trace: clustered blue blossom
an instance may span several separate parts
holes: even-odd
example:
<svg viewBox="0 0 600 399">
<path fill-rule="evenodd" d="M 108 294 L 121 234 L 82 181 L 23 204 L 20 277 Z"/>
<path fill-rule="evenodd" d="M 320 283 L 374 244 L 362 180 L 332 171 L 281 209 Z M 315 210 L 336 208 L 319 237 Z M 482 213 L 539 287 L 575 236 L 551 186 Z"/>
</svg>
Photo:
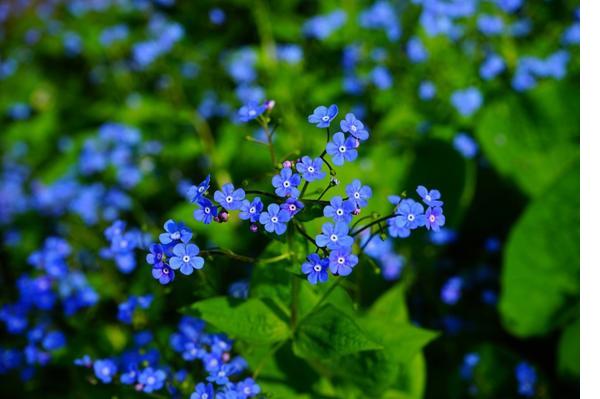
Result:
<svg viewBox="0 0 600 399">
<path fill-rule="evenodd" d="M 165 222 L 164 227 L 165 232 L 159 235 L 159 243 L 154 243 L 149 246 L 149 252 L 146 256 L 146 262 L 152 266 L 152 275 L 159 283 L 164 285 L 173 281 L 175 277 L 175 271 L 179 271 L 184 275 L 190 275 L 196 270 L 202 269 L 204 265 L 204 259 L 200 254 L 200 250 L 198 246 L 190 242 L 193 236 L 192 232 L 185 224 L 176 222 L 170 219 Z M 198 186 L 192 186 L 188 192 L 188 196 L 193 200 L 204 200 L 203 194 L 208 190 L 209 184 L 208 178 Z M 203 195 L 196 195 L 199 193 Z"/>
<path fill-rule="evenodd" d="M 91 370 L 97 380 L 104 384 L 118 383 L 131 386 L 137 391 L 148 393 L 164 391 L 174 397 L 181 397 L 180 387 L 185 383 L 190 384 L 200 376 L 206 379 L 202 382 L 197 383 L 190 398 L 195 399 L 213 398 L 242 399 L 256 397 L 262 390 L 252 377 L 244 377 L 248 364 L 242 357 L 233 355 L 233 342 L 224 335 L 206 332 L 204 321 L 186 315 L 180 321 L 178 331 L 170 335 L 169 346 L 184 362 L 185 368 L 173 369 L 170 363 L 164 363 L 168 357 L 164 346 L 158 344 L 158 339 L 149 331 L 145 330 L 137 333 L 134 337 L 134 345 L 118 356 L 94 359 L 87 354 L 75 360 L 74 364 Z M 60 337 L 50 338 L 51 346 L 60 345 Z M 196 370 L 196 365 L 200 366 L 202 371 L 199 376 Z"/>
<path fill-rule="evenodd" d="M 117 319 L 123 323 L 128 325 L 132 324 L 134 316 L 136 309 L 149 309 L 150 306 L 153 300 L 153 295 L 147 295 L 138 297 L 134 296 L 130 296 L 126 301 L 119 304 L 118 307 Z"/>
<path fill-rule="evenodd" d="M 521 362 L 514 368 L 515 375 L 518 385 L 517 391 L 519 395 L 526 397 L 533 397 L 536 391 L 537 375 L 536 371 L 529 363 L 525 362 Z"/>
<path fill-rule="evenodd" d="M 327 200 L 322 199 L 326 191 L 340 183 L 335 177 L 336 173 L 332 165 L 339 166 L 357 160 L 360 144 L 369 139 L 370 134 L 364 123 L 353 113 L 347 113 L 339 124 L 339 131 L 330 135 L 339 111 L 337 104 L 317 106 L 306 120 L 318 128 L 326 130 L 327 142 L 324 150 L 317 158 L 305 155 L 294 161 L 285 160 L 271 179 L 274 194 L 249 190 L 260 195 L 253 198 L 246 198 L 246 190 L 227 183 L 215 191 L 211 200 L 209 196 L 210 175 L 197 185 L 189 187 L 187 195 L 189 200 L 200 207 L 194 213 L 195 220 L 207 224 L 212 222 L 223 223 L 229 220 L 230 212 L 239 211 L 239 219 L 250 222 L 250 230 L 255 233 L 261 230 L 267 234 L 282 235 L 292 228 L 300 230 L 315 246 L 315 252 L 309 254 L 301 269 L 311 284 L 327 282 L 330 275 L 348 276 L 359 262 L 359 255 L 365 251 L 380 263 L 385 279 L 397 279 L 404 265 L 404 259 L 393 252 L 391 246 L 381 240 L 370 242 L 386 231 L 381 226 L 379 231 L 370 233 L 367 239 L 356 240 L 357 235 L 369 229 L 371 225 L 360 226 L 360 220 L 352 224 L 353 220 L 366 207 L 373 194 L 372 189 L 356 178 L 345 186 L 346 197 L 336 195 Z M 390 199 L 395 207 L 393 213 L 375 222 L 387 221 L 387 232 L 393 237 L 409 237 L 411 230 L 421 227 L 437 232 L 445 222 L 439 190 L 428 190 L 420 185 L 417 190 L 427 208 L 414 200 L 395 196 Z M 304 198 L 308 185 L 326 179 L 325 165 L 328 169 L 330 177 L 328 185 L 317 199 L 307 199 L 321 205 L 326 222 L 322 224 L 320 233 L 313 238 L 307 235 L 300 223 L 296 224 L 295 217 L 305 209 Z M 163 285 L 172 281 L 172 269 L 177 269 L 183 255 L 192 260 L 198 249 L 193 245 L 191 252 L 181 244 L 176 247 L 179 252 L 166 264 L 166 249 L 153 246 L 147 262 L 161 267 L 154 269 L 155 276 Z M 259 114 L 258 123 L 268 131 L 269 108 L 264 116 Z"/>
<path fill-rule="evenodd" d="M 135 253 L 135 249 L 141 249 L 145 248 L 147 239 L 141 231 L 137 229 L 126 230 L 126 223 L 121 220 L 117 220 L 112 225 L 105 229 L 104 234 L 109 246 L 101 250 L 100 254 L 101 258 L 114 260 L 117 267 L 121 272 L 126 274 L 130 273 L 136 268 L 137 264 Z"/>
</svg>

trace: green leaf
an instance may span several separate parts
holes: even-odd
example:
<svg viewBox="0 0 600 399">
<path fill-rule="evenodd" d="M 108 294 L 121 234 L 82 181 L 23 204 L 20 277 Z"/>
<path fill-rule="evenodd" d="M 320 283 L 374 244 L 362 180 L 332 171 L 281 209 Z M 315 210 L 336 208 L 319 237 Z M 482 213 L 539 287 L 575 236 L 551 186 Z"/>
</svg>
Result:
<svg viewBox="0 0 600 399">
<path fill-rule="evenodd" d="M 304 205 L 304 209 L 297 215 L 296 219 L 303 222 L 310 221 L 317 218 L 323 217 L 323 210 L 325 206 L 326 202 L 324 200 L 323 202 L 314 200 L 303 200 Z"/>
<path fill-rule="evenodd" d="M 217 297 L 194 303 L 187 313 L 200 317 L 231 337 L 251 342 L 262 343 L 269 343 L 278 342 L 286 339 L 291 335 L 285 315 L 282 315 L 278 307 L 270 299 L 255 299 L 241 300 L 225 297 Z"/>
<path fill-rule="evenodd" d="M 526 97 L 522 96 L 508 96 L 486 106 L 476 129 L 476 135 L 487 157 L 500 173 L 514 180 L 525 193 L 534 196 L 544 191 L 555 179 L 566 171 L 571 163 L 578 159 L 578 140 L 579 128 L 578 111 L 579 95 L 567 86 L 552 82 L 548 82 L 541 85 Z"/>
<path fill-rule="evenodd" d="M 330 304 L 326 304 L 304 319 L 298 326 L 294 341 L 294 352 L 300 357 L 312 359 L 325 359 L 375 349 L 382 349 L 379 345 L 369 338 L 351 317 Z"/>
<path fill-rule="evenodd" d="M 518 336 L 532 336 L 541 335 L 553 329 L 564 321 L 578 304 L 579 298 L 579 168 L 574 168 L 565 175 L 559 178 L 556 184 L 532 202 L 518 221 L 511 232 L 505 251 L 501 282 L 502 287 L 499 306 L 504 324 L 509 331 Z"/>
<path fill-rule="evenodd" d="M 580 372 L 580 320 L 578 320 L 567 327 L 563 332 L 560 339 L 558 349 L 558 362 L 559 372 L 566 377 L 578 377 Z"/>
</svg>

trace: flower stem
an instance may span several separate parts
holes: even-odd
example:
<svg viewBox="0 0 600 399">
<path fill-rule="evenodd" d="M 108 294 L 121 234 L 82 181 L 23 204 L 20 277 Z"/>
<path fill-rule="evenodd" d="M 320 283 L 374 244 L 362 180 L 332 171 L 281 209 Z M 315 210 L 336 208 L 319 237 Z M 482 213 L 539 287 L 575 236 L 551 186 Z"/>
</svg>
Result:
<svg viewBox="0 0 600 399">
<path fill-rule="evenodd" d="M 355 236 L 374 225 L 378 224 L 383 221 L 390 219 L 397 216 L 398 215 L 394 214 L 394 213 L 380 218 L 362 227 L 358 230 L 354 232 L 350 233 L 350 235 L 354 237 Z"/>
<path fill-rule="evenodd" d="M 258 190 L 245 190 L 245 193 L 248 194 L 255 194 L 269 197 L 279 199 L 281 198 L 279 197 L 274 194 Z"/>
<path fill-rule="evenodd" d="M 316 310 L 320 305 L 324 303 L 324 302 L 331 294 L 334 290 L 340 283 L 342 279 L 343 278 L 338 277 L 335 281 L 323 295 L 314 307 L 312 311 Z"/>
</svg>

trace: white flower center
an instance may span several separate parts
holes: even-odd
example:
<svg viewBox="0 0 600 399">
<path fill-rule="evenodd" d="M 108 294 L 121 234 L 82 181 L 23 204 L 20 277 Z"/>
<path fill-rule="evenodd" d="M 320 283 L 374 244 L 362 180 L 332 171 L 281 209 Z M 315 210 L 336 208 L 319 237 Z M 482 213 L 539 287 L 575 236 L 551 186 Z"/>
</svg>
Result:
<svg viewBox="0 0 600 399">
<path fill-rule="evenodd" d="M 291 186 L 289 185 L 291 185 L 289 181 L 287 181 L 287 180 L 283 182 L 283 186 L 287 188 Z"/>
<path fill-rule="evenodd" d="M 436 218 L 434 215 L 430 215 L 429 220 L 431 223 L 435 222 Z"/>
<path fill-rule="evenodd" d="M 182 262 L 188 263 L 190 260 L 190 256 L 188 255 L 184 255 L 182 259 L 184 261 Z"/>
<path fill-rule="evenodd" d="M 250 115 L 248 116 L 254 116 L 256 115 L 256 111 L 254 110 L 249 110 L 248 114 Z"/>
<path fill-rule="evenodd" d="M 172 240 L 176 240 L 180 238 L 181 236 L 180 232 L 177 231 L 177 232 L 172 233 L 170 236 Z"/>
<path fill-rule="evenodd" d="M 329 119 L 329 116 L 326 115 L 322 117 L 322 120 L 326 122 L 329 121 L 330 117 Z"/>
<path fill-rule="evenodd" d="M 409 214 L 407 217 L 408 220 L 410 221 L 414 221 L 415 217 L 413 214 Z"/>
<path fill-rule="evenodd" d="M 290 203 L 289 208 L 291 211 L 295 211 L 297 209 L 295 204 L 291 204 Z"/>
<path fill-rule="evenodd" d="M 309 173 L 313 173 L 315 172 L 315 168 L 313 166 L 309 166 L 307 169 Z"/>
<path fill-rule="evenodd" d="M 315 270 L 313 271 L 320 272 L 322 270 L 322 266 L 318 264 L 316 265 L 315 265 L 313 269 Z"/>
<path fill-rule="evenodd" d="M 350 127 L 351 131 L 356 132 L 357 128 L 355 125 L 353 125 Z"/>
<path fill-rule="evenodd" d="M 166 267 L 162 269 L 163 274 L 169 274 L 170 269 Z"/>
<path fill-rule="evenodd" d="M 360 197 L 360 193 L 359 192 L 355 192 L 354 194 L 354 198 L 357 199 L 361 198 Z"/>
<path fill-rule="evenodd" d="M 249 213 L 254 213 L 256 212 L 256 208 L 254 207 L 252 207 L 249 209 Z"/>
<path fill-rule="evenodd" d="M 225 200 L 226 200 L 227 203 L 231 203 L 233 201 L 233 197 L 231 196 L 227 196 Z"/>
<path fill-rule="evenodd" d="M 345 145 L 343 145 L 339 147 L 339 152 L 341 153 L 345 153 L 346 149 Z"/>
<path fill-rule="evenodd" d="M 152 376 L 147 379 L 147 384 L 149 385 L 153 385 L 155 382 L 155 378 Z"/>
<path fill-rule="evenodd" d="M 208 395 L 207 393 L 203 393 L 201 397 L 201 399 L 208 399 Z"/>
<path fill-rule="evenodd" d="M 251 393 L 251 388 L 249 387 L 245 387 L 243 390 L 246 395 L 250 395 L 252 392 Z"/>
<path fill-rule="evenodd" d="M 205 188 L 204 186 L 199 186 L 198 188 L 198 192 L 200 193 L 204 192 Z"/>
<path fill-rule="evenodd" d="M 276 223 L 278 222 L 278 218 L 277 216 L 273 216 L 272 218 L 271 216 L 271 221 L 272 223 Z"/>
<path fill-rule="evenodd" d="M 425 198 L 427 201 L 431 201 L 432 198 L 431 197 L 428 193 L 425 197 Z"/>
<path fill-rule="evenodd" d="M 204 211 L 205 211 L 206 214 L 210 214 L 211 212 L 211 208 L 209 207 L 205 207 Z"/>
<path fill-rule="evenodd" d="M 345 261 L 344 257 L 338 257 L 337 262 L 337 263 L 341 265 L 342 263 L 343 265 Z"/>
<path fill-rule="evenodd" d="M 338 209 L 337 208 L 336 213 L 338 216 L 342 216 L 344 213 L 345 212 L 341 209 Z"/>
<path fill-rule="evenodd" d="M 338 240 L 338 236 L 335 234 L 331 234 L 330 239 L 331 241 L 336 242 Z"/>
</svg>

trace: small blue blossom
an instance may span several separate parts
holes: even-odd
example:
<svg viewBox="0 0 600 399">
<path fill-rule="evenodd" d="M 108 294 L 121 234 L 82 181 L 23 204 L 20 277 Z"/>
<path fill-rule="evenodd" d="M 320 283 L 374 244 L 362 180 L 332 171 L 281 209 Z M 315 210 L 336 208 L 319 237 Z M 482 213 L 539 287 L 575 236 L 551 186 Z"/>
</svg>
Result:
<svg viewBox="0 0 600 399">
<path fill-rule="evenodd" d="M 357 119 L 353 113 L 348 113 L 345 117 L 340 123 L 340 127 L 342 131 L 348 133 L 357 139 L 363 141 L 369 139 L 369 132 L 365 128 L 363 123 L 358 119 Z"/>
<path fill-rule="evenodd" d="M 352 271 L 354 266 L 358 263 L 358 257 L 350 252 L 350 249 L 346 248 L 343 249 L 335 250 L 330 253 L 329 260 L 329 268 L 333 274 L 337 274 L 341 276 L 345 276 L 350 275 Z"/>
<path fill-rule="evenodd" d="M 280 205 L 280 209 L 289 213 L 292 217 L 302 210 L 304 208 L 304 204 L 298 200 L 293 198 L 288 198 L 284 203 Z"/>
<path fill-rule="evenodd" d="M 169 283 L 174 280 L 175 276 L 174 270 L 167 264 L 162 262 L 155 265 L 152 270 L 152 276 L 162 284 L 164 285 Z"/>
<path fill-rule="evenodd" d="M 189 189 L 187 194 L 190 201 L 196 203 L 201 197 L 205 196 L 208 191 L 210 187 L 210 173 L 200 184 L 196 185 L 192 185 Z"/>
<path fill-rule="evenodd" d="M 445 217 L 443 214 L 442 208 L 438 207 L 431 207 L 427 209 L 425 214 L 426 218 L 425 225 L 428 230 L 430 229 L 434 231 L 438 231 L 440 227 L 445 224 Z"/>
<path fill-rule="evenodd" d="M 256 383 L 254 379 L 250 378 L 246 378 L 236 384 L 236 391 L 240 394 L 242 398 L 250 398 L 255 396 L 259 394 L 261 390 L 260 386 Z"/>
<path fill-rule="evenodd" d="M 190 397 L 190 399 L 215 399 L 214 387 L 211 383 L 203 384 L 205 383 L 200 383 L 195 386 L 195 390 Z"/>
<path fill-rule="evenodd" d="M 478 110 L 481 106 L 483 102 L 483 98 L 479 90 L 473 87 L 471 87 L 464 90 L 456 91 L 452 94 L 451 99 L 452 104 L 461 115 L 466 117 L 470 116 Z"/>
<path fill-rule="evenodd" d="M 332 162 L 336 165 L 341 166 L 346 161 L 350 162 L 355 160 L 358 155 L 356 148 L 356 139 L 350 137 L 346 139 L 345 135 L 341 132 L 336 132 L 333 136 L 332 142 L 329 142 L 326 146 L 326 151 L 332 158 Z"/>
<path fill-rule="evenodd" d="M 419 185 L 416 190 L 422 200 L 425 204 L 431 207 L 439 207 L 443 206 L 443 202 L 441 200 L 440 202 L 441 194 L 438 190 L 433 189 L 429 192 L 426 187 Z"/>
<path fill-rule="evenodd" d="M 116 364 L 110 359 L 100 359 L 95 361 L 93 366 L 96 377 L 106 384 L 110 383 L 114 375 L 116 374 L 117 370 Z"/>
<path fill-rule="evenodd" d="M 480 32 L 487 36 L 495 36 L 501 34 L 504 28 L 504 24 L 501 18 L 498 16 L 483 14 L 478 17 L 477 21 L 477 25 Z"/>
<path fill-rule="evenodd" d="M 338 112 L 338 107 L 334 104 L 328 107 L 320 106 L 314 109 L 313 113 L 308 118 L 308 122 L 316 125 L 320 128 L 328 128 L 333 119 L 337 116 Z"/>
<path fill-rule="evenodd" d="M 221 8 L 216 7 L 209 10 L 209 18 L 212 24 L 217 25 L 221 25 L 225 22 L 226 18 L 226 14 L 225 13 Z"/>
<path fill-rule="evenodd" d="M 354 241 L 352 237 L 348 235 L 349 229 L 348 225 L 344 223 L 336 223 L 335 225 L 331 223 L 325 223 L 322 227 L 322 234 L 316 235 L 316 242 L 319 247 L 326 247 L 332 250 L 352 247 L 353 241 Z"/>
<path fill-rule="evenodd" d="M 200 252 L 199 248 L 194 244 L 178 244 L 174 247 L 173 252 L 174 256 L 170 258 L 169 263 L 170 267 L 175 270 L 180 270 L 183 275 L 191 275 L 195 268 L 198 270 L 203 268 L 204 264 L 204 259 L 198 255 Z"/>
<path fill-rule="evenodd" d="M 227 183 L 222 187 L 222 191 L 215 191 L 214 196 L 215 201 L 221 205 L 224 209 L 229 211 L 238 209 L 241 207 L 243 199 L 245 198 L 245 193 L 243 189 L 235 189 L 232 183 Z"/>
<path fill-rule="evenodd" d="M 262 212 L 259 219 L 260 223 L 264 225 L 266 232 L 274 232 L 278 235 L 282 235 L 287 229 L 287 222 L 291 219 L 291 215 L 285 210 L 281 210 L 279 205 L 275 204 L 270 204 L 267 208 L 267 212 Z"/>
<path fill-rule="evenodd" d="M 166 377 L 166 373 L 162 370 L 155 370 L 151 367 L 147 367 L 140 373 L 138 377 L 138 381 L 143 387 L 143 392 L 150 393 L 159 390 L 163 387 Z"/>
<path fill-rule="evenodd" d="M 329 260 L 320 258 L 316 253 L 312 253 L 307 256 L 307 261 L 302 264 L 302 272 L 307 275 L 308 281 L 312 284 L 316 284 L 320 282 L 326 282 L 328 279 L 328 274 L 327 270 L 329 265 Z"/>
<path fill-rule="evenodd" d="M 408 229 L 413 230 L 424 225 L 425 223 L 424 209 L 421 204 L 411 199 L 405 199 L 400 202 L 396 209 L 396 214 L 400 216 L 398 216 L 398 225 L 402 225 Z"/>
<path fill-rule="evenodd" d="M 49 331 L 45 336 L 42 341 L 42 346 L 45 350 L 49 351 L 53 351 L 61 348 L 66 345 L 66 337 L 62 332 L 58 331 Z"/>
<path fill-rule="evenodd" d="M 406 225 L 406 220 L 401 218 L 400 215 L 388 220 L 388 232 L 391 237 L 405 238 L 409 236 L 411 231 Z"/>
<path fill-rule="evenodd" d="M 349 200 L 353 201 L 358 209 L 367 206 L 368 200 L 372 195 L 372 189 L 368 186 L 363 186 L 359 180 L 355 178 L 351 184 L 347 185 L 345 191 L 348 196 Z"/>
<path fill-rule="evenodd" d="M 92 361 L 90 356 L 86 354 L 80 358 L 78 358 L 74 360 L 74 364 L 78 366 L 89 367 L 87 368 L 92 367 L 93 362 Z"/>
<path fill-rule="evenodd" d="M 331 199 L 330 205 L 325 206 L 324 211 L 324 216 L 332 218 L 336 223 L 343 223 L 347 224 L 351 221 L 352 217 L 352 213 L 355 209 L 354 202 L 351 200 L 343 200 L 341 196 L 336 196 Z"/>
<path fill-rule="evenodd" d="M 292 172 L 292 168 L 286 167 L 281 170 L 279 174 L 274 176 L 272 179 L 272 184 L 275 189 L 275 192 L 278 196 L 283 197 L 289 196 L 294 198 L 298 197 L 300 193 L 297 187 L 300 185 L 301 179 L 299 175 Z"/>
<path fill-rule="evenodd" d="M 491 80 L 503 71 L 505 70 L 506 66 L 504 61 L 500 55 L 494 54 L 490 54 L 484 61 L 479 70 L 480 76 L 485 80 Z"/>
<path fill-rule="evenodd" d="M 225 385 L 229 384 L 229 379 L 228 377 L 232 375 L 234 371 L 230 364 L 223 364 L 215 371 L 210 373 L 207 379 L 209 382 L 213 382 L 218 385 Z"/>
<path fill-rule="evenodd" d="M 167 245 L 180 242 L 187 243 L 192 237 L 192 233 L 190 229 L 186 227 L 183 223 L 178 223 L 170 219 L 164 224 L 164 229 L 166 232 L 159 235 L 159 239 L 162 244 Z"/>
<path fill-rule="evenodd" d="M 521 362 L 516 366 L 515 370 L 515 374 L 518 384 L 518 394 L 527 397 L 533 397 L 535 394 L 535 388 L 537 380 L 537 374 L 535 370 L 532 366 L 525 362 Z"/>
<path fill-rule="evenodd" d="M 136 365 L 130 364 L 127 371 L 121 374 L 120 378 L 120 382 L 127 385 L 132 385 L 136 383 L 138 379 L 139 373 L 139 371 Z"/>
<path fill-rule="evenodd" d="M 255 119 L 261 115 L 266 111 L 267 107 L 264 103 L 259 103 L 255 101 L 251 101 L 246 104 L 240 108 L 238 112 L 238 116 L 240 121 L 245 123 Z"/>
<path fill-rule="evenodd" d="M 322 171 L 323 161 L 320 157 L 313 159 L 307 156 L 303 156 L 300 162 L 296 163 L 296 170 L 303 175 L 301 176 L 305 181 L 310 182 L 323 179 L 326 175 L 326 173 Z"/>
<path fill-rule="evenodd" d="M 440 292 L 440 296 L 443 302 L 449 305 L 455 305 L 461 297 L 461 293 L 463 285 L 463 280 L 459 277 L 452 277 L 446 281 L 446 282 L 442 287 Z"/>
<path fill-rule="evenodd" d="M 428 56 L 427 50 L 420 39 L 417 37 L 411 37 L 407 43 L 407 55 L 411 62 L 416 63 L 421 63 L 427 60 Z"/>
<path fill-rule="evenodd" d="M 250 220 L 250 222 L 255 223 L 259 221 L 260 215 L 263 209 L 263 203 L 259 197 L 255 197 L 251 202 L 246 199 L 242 202 L 242 206 L 240 207 L 240 211 L 239 215 L 240 219 L 245 220 Z"/>
<path fill-rule="evenodd" d="M 419 98 L 422 100 L 427 101 L 432 100 L 436 93 L 436 86 L 430 81 L 422 81 L 419 87 Z"/>
<path fill-rule="evenodd" d="M 165 258 L 165 253 L 162 245 L 158 244 L 152 244 L 149 249 L 150 253 L 146 255 L 146 262 L 151 265 L 156 266 L 164 262 Z"/>
<path fill-rule="evenodd" d="M 454 148 L 466 158 L 471 159 L 475 157 L 478 151 L 478 146 L 475 140 L 470 136 L 465 133 L 457 133 L 453 140 L 453 144 Z"/>
<path fill-rule="evenodd" d="M 194 218 L 199 221 L 205 224 L 209 224 L 217 217 L 218 211 L 217 207 L 207 198 L 200 198 L 198 202 L 199 208 L 194 211 Z"/>
</svg>

